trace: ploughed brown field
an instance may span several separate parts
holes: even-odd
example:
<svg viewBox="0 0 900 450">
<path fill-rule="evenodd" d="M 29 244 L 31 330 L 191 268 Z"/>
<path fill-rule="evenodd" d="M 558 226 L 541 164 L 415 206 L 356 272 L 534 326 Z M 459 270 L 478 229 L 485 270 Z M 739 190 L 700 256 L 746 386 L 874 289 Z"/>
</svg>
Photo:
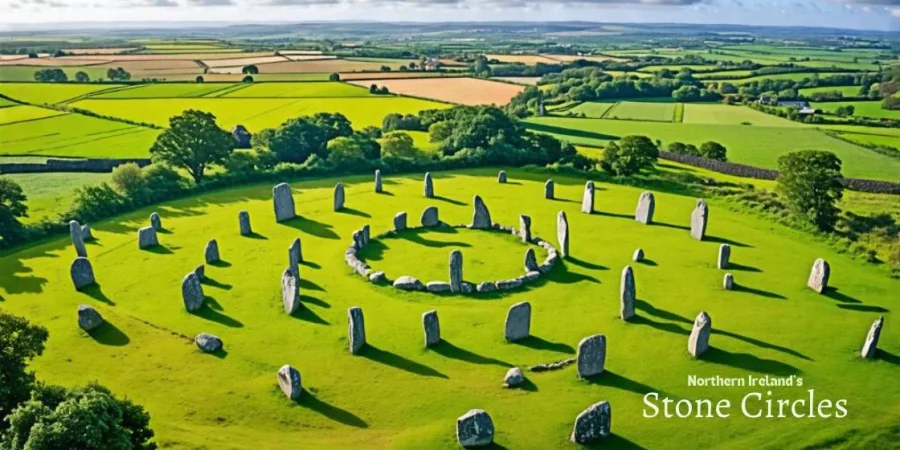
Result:
<svg viewBox="0 0 900 450">
<path fill-rule="evenodd" d="M 524 89 L 524 87 L 511 84 L 471 78 L 458 78 L 404 79 L 384 79 L 351 81 L 351 83 L 365 87 L 375 84 L 379 86 L 385 86 L 393 93 L 465 105 L 482 105 L 486 104 L 505 105 L 516 95 Z"/>
</svg>

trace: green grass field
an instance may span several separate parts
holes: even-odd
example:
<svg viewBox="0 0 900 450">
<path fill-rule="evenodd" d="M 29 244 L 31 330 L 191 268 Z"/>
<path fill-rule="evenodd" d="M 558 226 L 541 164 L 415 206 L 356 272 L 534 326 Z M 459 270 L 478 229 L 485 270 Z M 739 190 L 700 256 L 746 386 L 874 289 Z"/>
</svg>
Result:
<svg viewBox="0 0 900 450">
<path fill-rule="evenodd" d="M 16 102 L 9 100 L 5 98 L 0 98 L 0 108 L 2 108 L 19 105 Z"/>
<path fill-rule="evenodd" d="M 34 223 L 46 219 L 55 219 L 60 214 L 68 210 L 72 206 L 73 193 L 75 189 L 89 184 L 97 184 L 110 179 L 110 175 L 106 173 L 41 173 L 39 174 L 13 174 L 3 175 L 19 184 L 27 197 L 28 217 L 23 219 L 23 223 Z M 9 162 L 1 159 L 0 162 Z"/>
<path fill-rule="evenodd" d="M 346 179 L 349 212 L 332 212 L 332 180 L 293 182 L 300 218 L 278 225 L 272 219 L 271 184 L 214 192 L 91 224 L 99 240 L 87 247 L 100 287 L 76 294 L 67 273 L 74 251 L 65 236 L 0 256 L 0 294 L 4 311 L 24 316 L 51 331 L 46 351 L 31 366 L 42 381 L 71 385 L 96 380 L 148 408 L 161 448 L 266 448 L 270 447 L 435 449 L 454 448 L 454 419 L 473 407 L 487 410 L 494 419 L 498 448 L 565 448 L 576 415 L 594 402 L 608 399 L 614 412 L 613 434 L 604 448 L 744 448 L 827 447 L 889 448 L 897 439 L 900 337 L 890 326 L 900 284 L 883 266 L 861 264 L 809 237 L 752 215 L 729 212 L 712 200 L 707 242 L 692 240 L 686 229 L 695 198 L 656 191 L 656 226 L 639 225 L 631 217 L 641 189 L 598 183 L 597 215 L 578 214 L 584 179 L 510 170 L 511 184 L 497 185 L 495 169 L 436 175 L 437 200 L 421 198 L 421 176 L 387 177 L 384 195 L 373 194 L 370 177 Z M 472 195 L 482 195 L 496 222 L 515 224 L 520 213 L 532 216 L 535 235 L 553 237 L 557 210 L 569 213 L 573 257 L 554 269 L 544 282 L 527 290 L 480 300 L 406 293 L 371 285 L 349 272 L 342 257 L 352 231 L 370 223 L 375 235 L 387 230 L 396 211 L 408 211 L 412 222 L 427 205 L 439 205 L 442 219 L 452 224 L 470 221 Z M 373 265 L 424 277 L 447 275 L 439 269 L 452 249 L 462 249 L 466 276 L 506 276 L 520 264 L 526 247 L 501 234 L 461 231 L 454 233 L 432 232 L 373 242 L 367 254 Z M 845 419 L 749 419 L 740 415 L 740 399 L 749 392 L 771 390 L 774 398 L 805 399 L 812 388 L 816 399 L 846 399 L 850 413 Z M 506 369 L 570 358 L 580 338 L 600 332 L 608 337 L 606 373 L 589 381 L 578 380 L 573 366 L 556 372 L 525 373 L 531 383 L 526 390 L 507 390 L 500 387 Z M 726 427 L 716 420 L 644 419 L 642 397 L 651 391 L 675 398 L 729 399 L 735 407 Z M 217 238 L 225 263 L 207 267 L 207 307 L 195 314 L 186 313 L 178 297 L 181 277 L 201 262 L 205 241 Z M 281 311 L 279 276 L 286 263 L 285 247 L 296 237 L 302 238 L 305 258 L 300 286 L 306 308 L 292 318 Z M 802 376 L 803 388 L 690 388 L 689 377 Z M 503 320 L 510 305 L 527 300 L 533 304 L 532 338 L 518 345 L 503 342 Z M 636 274 L 639 318 L 626 324 L 617 319 L 619 272 L 630 263 Z M 697 362 L 685 352 L 692 320 L 703 309 L 713 318 L 712 350 Z M 347 354 L 346 310 L 353 305 L 364 308 L 369 347 L 360 357 Z M 134 235 L 152 210 L 160 212 L 165 229 L 159 251 L 138 251 Z M 283 364 L 295 365 L 302 374 L 305 392 L 299 402 L 288 401 L 277 388 L 275 372 Z M 878 361 L 861 361 L 858 352 L 870 324 L 882 312 L 888 317 Z M 811 262 L 820 256 L 831 262 L 833 291 L 823 297 L 804 287 Z M 737 291 L 723 292 L 714 257 L 721 242 L 731 243 Z M 110 324 L 89 336 L 77 328 L 75 309 L 82 302 L 96 307 Z M 424 351 L 420 315 L 431 308 L 439 312 L 444 343 Z M 189 339 L 201 331 L 216 334 L 225 340 L 225 352 L 217 356 L 201 354 Z M 256 237 L 238 236 L 237 211 L 249 210 Z M 550 176 L 556 180 L 558 201 L 542 200 L 543 181 Z M 647 253 L 648 264 L 631 263 L 631 253 L 639 246 Z"/>
<path fill-rule="evenodd" d="M 8 97 L 25 102 L 39 104 L 56 104 L 92 93 L 121 88 L 119 85 L 79 84 L 30 83 L 29 83 L 0 83 L 0 93 Z"/>
<path fill-rule="evenodd" d="M 20 105 L 16 106 L 10 106 L 0 109 L 0 125 L 15 124 L 15 123 L 32 121 L 48 117 L 56 116 L 64 114 L 60 111 L 27 105 Z"/>
<path fill-rule="evenodd" d="M 608 119 L 614 119 L 661 122 L 672 122 L 674 117 L 675 109 L 675 103 L 666 102 L 640 101 L 622 101 L 615 104 L 605 113 L 604 117 Z"/>
<path fill-rule="evenodd" d="M 683 105 L 685 109 L 683 123 L 741 125 L 783 127 L 803 127 L 803 124 L 754 110 L 744 106 L 736 106 L 720 104 L 708 104 L 688 103 Z"/>
<path fill-rule="evenodd" d="M 806 88 L 798 90 L 799 95 L 810 96 L 817 93 L 821 93 L 840 92 L 843 96 L 848 97 L 858 96 L 859 92 L 860 86 L 830 86 L 826 87 Z"/>
<path fill-rule="evenodd" d="M 23 66 L 3 65 L 0 68 L 0 82 L 35 82 L 34 73 L 38 70 L 54 67 Z M 91 80 L 106 79 L 108 68 L 104 67 L 78 66 L 66 66 L 64 67 L 55 67 L 63 70 L 66 73 L 69 80 L 74 80 L 77 72 L 85 72 Z"/>
<path fill-rule="evenodd" d="M 34 155 L 107 158 L 147 157 L 149 149 L 160 131 L 134 125 L 75 114 L 62 114 L 46 118 L 0 126 L 0 155 Z M 0 111 L 1 117 L 5 110 L 11 108 L 5 108 Z"/>
<path fill-rule="evenodd" d="M 810 72 L 795 72 L 793 73 L 787 73 L 768 75 L 762 75 L 754 77 L 739 79 L 703 79 L 704 82 L 730 83 L 736 85 L 759 81 L 763 79 L 784 80 L 788 80 L 799 81 L 807 78 L 814 79 L 814 73 Z M 819 74 L 820 77 L 824 77 L 838 75 L 843 75 L 847 73 L 827 73 L 825 74 Z"/>
<path fill-rule="evenodd" d="M 592 118 L 601 118 L 617 103 L 611 102 L 584 102 L 564 112 L 566 113 L 570 112 L 576 114 L 583 114 L 587 117 Z"/>
<path fill-rule="evenodd" d="M 92 96 L 92 98 L 105 99 L 136 99 L 159 98 L 188 98 L 201 97 L 214 94 L 223 90 L 234 88 L 236 85 L 225 83 L 165 83 L 163 84 L 154 84 L 140 85 L 107 93 L 102 93 Z"/>
<path fill-rule="evenodd" d="M 816 109 L 820 109 L 828 113 L 834 113 L 838 107 L 852 105 L 855 109 L 854 116 L 876 118 L 900 119 L 900 111 L 893 111 L 881 108 L 881 101 L 857 101 L 855 102 L 814 102 L 810 105 Z"/>
<path fill-rule="evenodd" d="M 318 98 L 343 97 L 366 97 L 370 96 L 368 89 L 349 84 L 334 82 L 305 82 L 303 83 L 272 83 L 254 84 L 228 93 L 222 96 L 226 98 Z"/>
</svg>

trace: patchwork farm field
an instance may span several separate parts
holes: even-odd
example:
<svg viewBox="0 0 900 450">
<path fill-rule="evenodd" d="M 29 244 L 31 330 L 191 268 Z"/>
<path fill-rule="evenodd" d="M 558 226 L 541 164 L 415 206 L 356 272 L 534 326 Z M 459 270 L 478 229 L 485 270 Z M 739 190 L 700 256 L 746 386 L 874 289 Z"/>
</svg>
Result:
<svg viewBox="0 0 900 450">
<path fill-rule="evenodd" d="M 374 84 L 387 87 L 391 92 L 416 97 L 426 98 L 439 101 L 467 105 L 505 105 L 516 95 L 523 90 L 525 86 L 519 86 L 507 83 L 503 83 L 473 78 L 442 78 L 438 79 L 387 79 L 351 82 L 361 86 L 367 86 Z"/>
<path fill-rule="evenodd" d="M 64 113 L 54 110 L 25 105 L 10 106 L 0 109 L 0 125 L 4 125 L 13 124 L 21 122 L 29 122 L 48 117 L 57 116 Z"/>
<path fill-rule="evenodd" d="M 137 99 L 160 98 L 185 98 L 211 96 L 216 93 L 224 90 L 233 88 L 241 85 L 235 85 L 220 83 L 207 84 L 205 83 L 168 83 L 164 84 L 153 84 L 139 85 L 106 93 L 102 93 L 92 96 L 92 98 L 101 99 Z"/>
<path fill-rule="evenodd" d="M 660 102 L 652 101 L 623 101 L 615 103 L 605 114 L 604 117 L 610 119 L 661 122 L 672 122 L 675 114 L 676 104 L 665 101 Z"/>
<path fill-rule="evenodd" d="M 88 185 L 95 185 L 110 179 L 110 174 L 104 173 L 42 173 L 40 174 L 7 174 L 2 176 L 7 177 L 20 185 L 28 199 L 29 210 L 28 217 L 24 218 L 23 223 L 36 223 L 46 219 L 53 219 L 67 210 L 71 207 L 75 189 Z M 12 162 L 3 157 L 0 162 Z"/>
<path fill-rule="evenodd" d="M 719 104 L 706 104 L 686 103 L 684 107 L 683 123 L 711 124 L 740 125 L 802 128 L 804 124 L 761 112 L 744 106 L 734 106 Z"/>
<path fill-rule="evenodd" d="M 36 70 L 40 69 L 33 66 L 7 65 L 0 65 L 0 82 L 34 82 L 34 74 Z M 89 76 L 91 80 L 106 78 L 107 68 L 91 66 L 78 66 L 70 67 L 55 67 L 62 69 L 66 74 L 69 79 L 74 79 L 78 72 L 84 72 Z"/>
<path fill-rule="evenodd" d="M 39 83 L 0 83 L 0 94 L 24 102 L 38 104 L 55 104 L 60 103 L 90 94 L 110 90 L 115 90 L 124 87 L 119 85 L 63 84 Z"/>
<path fill-rule="evenodd" d="M 583 102 L 565 112 L 568 112 L 576 114 L 583 114 L 589 118 L 603 118 L 610 109 L 618 103 L 613 102 Z"/>
<path fill-rule="evenodd" d="M 823 110 L 824 112 L 833 113 L 840 107 L 845 106 L 853 106 L 855 110 L 853 115 L 856 116 L 876 118 L 887 118 L 896 120 L 900 119 L 900 111 L 894 110 L 881 109 L 881 101 L 855 101 L 853 102 L 815 102 L 811 103 L 812 107 Z"/>
<path fill-rule="evenodd" d="M 859 95 L 860 86 L 827 86 L 825 87 L 805 88 L 797 90 L 799 94 L 805 96 L 810 96 L 814 94 L 821 93 L 839 92 L 846 97 L 850 97 Z"/>
<path fill-rule="evenodd" d="M 0 125 L 0 155 L 31 155 L 110 158 L 147 157 L 149 149 L 160 131 L 154 129 L 75 114 L 58 114 L 50 117 L 31 121 Z M 4 116 L 4 111 L 11 108 L 2 108 L 0 112 L 0 117 Z"/>
<path fill-rule="evenodd" d="M 489 411 L 497 427 L 495 438 L 498 448 L 564 448 L 576 415 L 591 404 L 607 399 L 615 414 L 614 434 L 603 443 L 612 448 L 720 447 L 735 448 L 826 447 L 837 438 L 846 446 L 889 449 L 896 434 L 900 385 L 895 382 L 900 342 L 897 332 L 881 334 L 882 358 L 861 362 L 858 353 L 867 329 L 880 313 L 892 324 L 900 281 L 889 278 L 883 266 L 860 263 L 808 236 L 752 215 L 731 212 L 712 199 L 707 241 L 692 240 L 686 228 L 696 198 L 656 191 L 655 225 L 643 226 L 631 218 L 641 189 L 597 182 L 597 215 L 578 213 L 584 179 L 546 173 L 508 170 L 512 184 L 498 185 L 495 168 L 435 174 L 436 200 L 421 197 L 421 175 L 386 177 L 386 194 L 374 194 L 371 176 L 291 182 L 300 217 L 278 225 L 272 218 L 271 184 L 211 192 L 91 225 L 98 241 L 86 245 L 100 286 L 80 293 L 73 290 L 67 272 L 74 252 L 67 238 L 57 238 L 0 255 L 0 294 L 4 311 L 23 316 L 51 331 L 46 351 L 31 366 L 42 381 L 70 386 L 96 380 L 148 408 L 160 447 L 176 449 L 201 447 L 247 449 L 266 447 L 435 449 L 456 447 L 453 432 L 456 418 L 473 407 Z M 351 232 L 369 223 L 375 236 L 388 230 L 395 212 L 407 210 L 412 218 L 429 205 L 439 206 L 442 221 L 468 223 L 475 193 L 483 197 L 495 221 L 515 225 L 520 213 L 532 216 L 535 235 L 554 236 L 557 211 L 567 212 L 572 236 L 572 256 L 555 267 L 545 280 L 526 290 L 480 299 L 399 292 L 363 281 L 347 269 L 343 256 Z M 687 387 L 686 377 L 803 376 L 804 388 L 773 388 L 773 398 L 804 399 L 846 399 L 850 413 L 845 419 L 760 420 L 733 413 L 726 426 L 711 427 L 709 420 L 644 419 L 643 395 L 654 391 L 671 398 L 697 398 L 697 388 Z M 506 276 L 520 264 L 525 247 L 506 234 L 433 231 L 373 242 L 367 255 L 372 265 L 421 276 L 447 276 L 438 270 L 453 248 L 463 251 L 465 276 Z M 570 358 L 582 337 L 600 333 L 607 336 L 606 373 L 586 381 L 577 379 L 574 367 L 544 373 L 526 372 L 528 387 L 509 391 L 499 386 L 507 369 Z M 225 263 L 207 266 L 206 308 L 188 314 L 178 298 L 182 276 L 202 261 L 204 244 L 216 237 Z M 285 247 L 298 236 L 305 247 L 300 286 L 304 309 L 292 316 L 282 313 L 279 277 L 286 263 Z M 523 300 L 533 304 L 532 337 L 513 345 L 503 340 L 503 323 L 508 307 Z M 627 324 L 618 319 L 619 274 L 625 265 L 633 266 L 638 293 L 637 318 Z M 714 319 L 709 352 L 696 361 L 685 352 L 691 324 L 701 309 Z M 346 309 L 354 305 L 364 309 L 368 346 L 359 357 L 348 354 Z M 153 210 L 161 213 L 164 229 L 160 252 L 138 251 L 134 234 Z M 823 297 L 805 287 L 810 264 L 819 256 L 830 261 L 834 290 Z M 275 372 L 284 363 L 299 368 L 305 390 L 299 402 L 288 401 L 277 387 Z M 722 271 L 715 268 L 716 251 L 722 242 L 730 242 L 737 290 L 721 290 Z M 89 335 L 75 326 L 74 311 L 82 303 L 98 309 L 109 325 Z M 443 343 L 423 350 L 421 315 L 432 308 L 439 312 Z M 216 356 L 200 353 L 189 338 L 203 331 L 222 337 L 226 350 Z M 735 406 L 751 388 L 707 387 L 702 398 L 727 399 Z M 349 212 L 332 211 L 333 185 L 345 182 Z M 236 224 L 238 210 L 249 211 L 256 236 L 240 237 Z M 543 183 L 550 176 L 556 181 L 558 202 L 542 199 Z M 639 246 L 647 253 L 647 264 L 632 263 L 631 254 Z"/>
<path fill-rule="evenodd" d="M 367 89 L 350 84 L 330 82 L 304 82 L 300 83 L 270 83 L 246 85 L 245 87 L 227 93 L 221 96 L 227 98 L 318 98 L 341 97 L 367 97 L 371 96 Z"/>
</svg>

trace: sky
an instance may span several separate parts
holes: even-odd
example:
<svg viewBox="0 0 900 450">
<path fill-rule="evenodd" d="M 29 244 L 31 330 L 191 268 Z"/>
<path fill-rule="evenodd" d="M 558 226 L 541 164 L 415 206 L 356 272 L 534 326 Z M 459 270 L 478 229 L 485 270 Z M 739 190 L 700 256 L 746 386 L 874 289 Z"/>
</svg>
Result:
<svg viewBox="0 0 900 450">
<path fill-rule="evenodd" d="M 128 22 L 174 21 L 248 23 L 362 20 L 371 21 L 562 21 L 568 20 L 637 23 L 648 22 L 730 24 L 788 26 L 811 26 L 900 32 L 900 0 L 580 0 L 576 1 L 560 0 L 0 0 L 0 31 L 4 24 L 45 24 L 57 22 L 103 22 L 126 27 Z"/>
</svg>

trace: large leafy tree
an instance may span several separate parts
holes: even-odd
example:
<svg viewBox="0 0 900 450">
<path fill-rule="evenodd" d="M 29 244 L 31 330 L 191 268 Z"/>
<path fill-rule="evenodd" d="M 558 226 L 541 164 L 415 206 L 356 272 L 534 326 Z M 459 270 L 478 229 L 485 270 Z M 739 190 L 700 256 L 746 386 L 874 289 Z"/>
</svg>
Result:
<svg viewBox="0 0 900 450">
<path fill-rule="evenodd" d="M 705 158 L 722 161 L 727 161 L 727 151 L 726 147 L 717 142 L 713 141 L 709 141 L 702 144 L 699 149 L 700 155 Z"/>
<path fill-rule="evenodd" d="M 326 130 L 306 117 L 290 119 L 277 128 L 264 130 L 253 137 L 254 146 L 267 148 L 276 154 L 278 161 L 296 163 L 300 164 L 306 161 L 311 155 L 316 154 L 322 157 L 326 157 L 326 147 L 328 140 L 328 134 Z"/>
<path fill-rule="evenodd" d="M 155 160 L 168 163 L 175 167 L 186 169 L 197 183 L 201 181 L 207 168 L 212 164 L 222 163 L 233 150 L 235 145 L 233 137 L 227 132 L 219 128 L 216 124 L 214 115 L 209 113 L 195 110 L 186 110 L 181 114 L 170 118 L 170 127 L 160 135 L 149 151 Z"/>
<path fill-rule="evenodd" d="M 3 420 L 19 404 L 29 399 L 31 390 L 35 382 L 35 376 L 27 370 L 27 365 L 30 360 L 42 354 L 44 349 L 44 344 L 48 337 L 48 333 L 45 328 L 33 325 L 23 318 L 0 312 L 0 435 L 7 425 Z"/>
<path fill-rule="evenodd" d="M 799 151 L 779 157 L 778 164 L 780 173 L 777 179 L 777 189 L 784 197 L 789 208 L 799 217 L 811 223 L 824 232 L 833 230 L 840 211 L 836 204 L 842 197 L 843 190 L 841 169 L 842 163 L 838 157 L 830 152 L 810 150 Z"/>
<path fill-rule="evenodd" d="M 25 204 L 26 198 L 21 187 L 14 180 L 0 176 L 0 238 L 4 241 L 14 239 L 21 233 L 22 226 L 18 219 L 22 217 L 27 217 L 27 205 Z"/>
<path fill-rule="evenodd" d="M 318 113 L 312 116 L 311 121 L 326 130 L 327 140 L 331 140 L 340 137 L 345 137 L 353 135 L 352 123 L 341 113 Z"/>
<path fill-rule="evenodd" d="M 647 136 L 624 136 L 618 143 L 612 142 L 605 148 L 603 157 L 601 161 L 601 167 L 606 171 L 615 175 L 626 176 L 634 174 L 645 168 L 649 168 L 655 163 L 659 153 L 658 148 Z"/>
</svg>

